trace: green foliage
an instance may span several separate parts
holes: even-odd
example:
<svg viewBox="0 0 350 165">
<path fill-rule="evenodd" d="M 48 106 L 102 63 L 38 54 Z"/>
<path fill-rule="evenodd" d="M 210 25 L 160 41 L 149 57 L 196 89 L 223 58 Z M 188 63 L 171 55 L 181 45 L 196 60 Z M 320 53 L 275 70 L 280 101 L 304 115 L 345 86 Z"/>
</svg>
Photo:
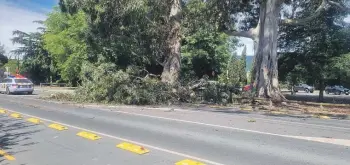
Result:
<svg viewBox="0 0 350 165">
<path fill-rule="evenodd" d="M 57 66 L 58 72 L 63 80 L 73 84 L 76 84 L 79 79 L 78 75 L 80 74 L 82 62 L 86 60 L 87 56 L 87 48 L 86 43 L 84 39 L 85 32 L 87 28 L 86 17 L 84 13 L 80 11 L 73 15 L 63 13 L 56 9 L 48 15 L 48 18 L 45 23 L 47 30 L 43 37 L 45 45 L 45 49 L 50 53 Z"/>
<path fill-rule="evenodd" d="M 1 44 L 1 41 L 0 43 L 0 67 L 6 65 L 4 64 L 8 63 L 8 57 L 4 54 L 6 54 L 5 47 L 5 46 Z"/>
<path fill-rule="evenodd" d="M 207 21 L 211 17 L 207 11 L 208 11 L 210 7 L 208 3 L 200 0 L 191 0 L 187 2 L 187 3 L 183 10 L 184 10 L 183 30 L 184 38 L 182 44 L 182 69 L 188 74 L 194 75 L 198 78 L 200 78 L 207 74 L 211 78 L 217 78 L 220 74 L 225 72 L 225 67 L 230 57 L 229 46 L 229 42 L 235 45 L 236 40 L 229 40 L 227 35 L 219 31 L 216 26 Z"/>
<path fill-rule="evenodd" d="M 247 64 L 246 60 L 247 52 L 247 47 L 245 46 L 243 50 L 242 54 L 240 58 L 240 66 L 239 70 L 240 76 L 239 74 L 240 79 L 240 83 L 243 85 L 246 85 L 247 83 L 247 70 L 246 72 Z"/>
<path fill-rule="evenodd" d="M 56 79 L 56 75 L 50 69 L 52 66 L 52 61 L 50 56 L 48 52 L 44 49 L 42 37 L 43 32 L 27 33 L 17 30 L 12 32 L 14 36 L 12 39 L 13 43 L 22 45 L 15 50 L 11 51 L 18 56 L 22 56 L 23 60 L 22 64 L 22 68 L 20 68 L 20 72 L 26 74 L 30 78 L 31 78 L 34 83 L 48 82 L 50 77 L 54 76 Z"/>
<path fill-rule="evenodd" d="M 350 34 L 345 32 L 349 29 L 342 20 L 345 16 L 344 13 L 333 7 L 323 13 L 316 19 L 311 20 L 307 26 L 288 26 L 282 27 L 280 31 L 283 31 L 280 37 L 279 47 L 281 49 L 279 61 L 279 76 L 282 81 L 287 81 L 291 84 L 302 82 L 321 87 L 325 84 L 340 84 L 341 75 L 336 72 L 335 73 L 333 61 L 342 55 L 350 51 L 348 47 Z M 288 14 L 287 17 L 291 17 L 302 18 L 313 14 L 311 10 L 303 10 L 307 8 L 317 8 L 319 4 L 317 3 L 311 3 L 307 1 L 300 1 L 299 6 L 292 6 L 302 9 L 293 16 Z"/>
<path fill-rule="evenodd" d="M 239 86 L 240 84 L 240 73 L 237 71 L 239 71 L 241 66 L 241 62 L 236 55 L 234 55 L 228 60 L 226 68 L 226 73 L 221 74 L 219 77 L 219 81 L 223 83 L 227 84 L 230 86 Z"/>
<path fill-rule="evenodd" d="M 350 53 L 348 53 L 336 58 L 334 58 L 332 63 L 333 69 L 332 67 L 333 71 L 334 74 L 339 76 L 339 81 L 347 87 L 350 87 L 350 62 L 349 64 L 350 58 Z"/>
<path fill-rule="evenodd" d="M 16 70 L 18 62 L 16 59 L 9 59 L 8 62 L 9 63 L 7 63 L 3 66 L 0 68 L 6 70 L 6 66 L 7 68 L 8 66 L 10 73 L 14 74 Z"/>
<path fill-rule="evenodd" d="M 82 74 L 84 74 L 83 85 L 78 89 L 77 94 L 79 98 L 85 101 L 96 102 L 110 102 L 124 104 L 157 104 L 166 102 L 170 100 L 171 90 L 170 88 L 156 79 L 146 78 L 141 78 L 133 75 L 135 74 L 135 69 L 130 68 L 125 72 L 120 70 L 116 70 L 115 64 L 107 63 L 96 66 L 90 63 L 85 63 L 82 69 Z"/>
</svg>

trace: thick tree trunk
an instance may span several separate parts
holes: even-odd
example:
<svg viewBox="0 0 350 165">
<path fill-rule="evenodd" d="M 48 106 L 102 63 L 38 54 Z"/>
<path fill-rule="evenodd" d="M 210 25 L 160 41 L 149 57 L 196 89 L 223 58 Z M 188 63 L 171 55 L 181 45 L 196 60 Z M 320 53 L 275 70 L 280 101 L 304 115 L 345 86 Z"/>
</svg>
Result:
<svg viewBox="0 0 350 165">
<path fill-rule="evenodd" d="M 162 78 L 162 81 L 170 84 L 174 84 L 178 79 L 180 70 L 181 56 L 181 42 L 180 44 L 181 38 L 181 21 L 180 23 L 181 17 L 180 19 L 181 11 L 181 5 L 180 0 L 171 0 L 170 3 L 171 8 L 170 11 L 170 19 L 169 23 L 170 23 L 167 40 L 167 52 L 166 57 L 164 62 L 164 66 L 161 78 Z"/>
<path fill-rule="evenodd" d="M 254 39 L 255 45 L 255 53 L 254 68 L 253 72 L 254 76 L 254 83 L 258 97 L 270 98 L 272 100 L 278 102 L 285 100 L 285 98 L 282 94 L 279 88 L 278 75 L 278 70 L 277 45 L 279 22 L 279 15 L 282 1 L 278 0 L 267 0 L 262 3 L 260 9 L 260 17 L 259 24 L 256 29 L 258 33 Z"/>
<path fill-rule="evenodd" d="M 320 92 L 319 90 L 319 96 L 318 101 L 320 102 L 324 102 L 324 89 L 325 89 L 324 85 L 324 81 L 322 78 L 319 82 L 319 88 Z"/>
</svg>

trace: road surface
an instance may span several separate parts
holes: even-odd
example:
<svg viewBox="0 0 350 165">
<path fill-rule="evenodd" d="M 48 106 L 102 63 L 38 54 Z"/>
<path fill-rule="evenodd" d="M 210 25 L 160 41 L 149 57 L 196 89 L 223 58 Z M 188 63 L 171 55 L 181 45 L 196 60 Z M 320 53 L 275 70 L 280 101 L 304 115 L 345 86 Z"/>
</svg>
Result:
<svg viewBox="0 0 350 165">
<path fill-rule="evenodd" d="M 181 110 L 170 111 L 161 109 L 120 107 L 90 106 L 80 106 L 65 104 L 60 104 L 38 100 L 33 96 L 12 96 L 0 95 L 0 107 L 8 110 L 6 114 L 0 114 L 1 141 L 0 152 L 0 165 L 60 165 L 65 164 L 88 165 L 169 165 L 187 159 L 210 165 L 282 165 L 349 165 L 350 159 L 350 121 L 344 120 L 302 119 L 285 117 L 281 118 L 269 116 L 255 115 L 226 111 L 228 112 L 204 112 Z M 134 147 L 140 151 L 150 151 L 141 155 L 115 146 L 123 142 L 131 143 L 144 148 Z M 76 135 L 82 131 L 92 133 L 101 138 L 96 140 L 90 140 Z M 67 130 L 60 131 L 47 127 L 53 123 L 65 126 Z M 41 124 L 35 124 L 27 121 L 30 117 L 42 120 Z M 9 116 L 14 113 L 21 114 L 23 118 L 19 119 Z"/>
</svg>

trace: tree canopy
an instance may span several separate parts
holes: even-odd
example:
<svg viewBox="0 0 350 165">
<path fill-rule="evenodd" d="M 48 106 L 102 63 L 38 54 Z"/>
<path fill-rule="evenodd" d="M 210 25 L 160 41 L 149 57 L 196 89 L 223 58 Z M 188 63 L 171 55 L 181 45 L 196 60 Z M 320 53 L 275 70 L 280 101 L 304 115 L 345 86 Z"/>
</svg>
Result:
<svg viewBox="0 0 350 165">
<path fill-rule="evenodd" d="M 349 51 L 349 24 L 343 21 L 349 13 L 347 0 L 326 0 L 318 1 L 302 0 L 298 1 L 294 0 L 226 0 L 173 0 L 169 1 L 159 0 L 101 0 L 97 1 L 83 0 L 60 0 L 59 5 L 48 16 L 39 32 L 27 33 L 19 31 L 14 31 L 13 42 L 22 45 L 14 53 L 23 58 L 23 65 L 21 71 L 26 72 L 37 82 L 54 80 L 66 82 L 92 92 L 91 100 L 116 100 L 127 97 L 130 102 L 137 100 L 143 103 L 144 93 L 150 89 L 161 88 L 165 94 L 161 96 L 167 99 L 169 94 L 183 101 L 182 95 L 193 96 L 191 92 L 184 94 L 183 90 L 196 92 L 198 85 L 190 84 L 203 78 L 234 86 L 247 84 L 246 61 L 246 47 L 239 58 L 235 52 L 238 45 L 237 37 L 245 37 L 254 40 L 254 65 L 252 69 L 250 82 L 255 86 L 256 96 L 283 102 L 284 98 L 280 91 L 279 80 L 294 83 L 301 81 L 307 81 L 318 86 L 323 86 L 332 81 L 344 82 L 342 77 L 343 71 L 346 67 L 341 61 Z M 216 93 L 217 98 L 225 95 Z M 337 69 L 330 67 L 337 65 Z"/>
</svg>

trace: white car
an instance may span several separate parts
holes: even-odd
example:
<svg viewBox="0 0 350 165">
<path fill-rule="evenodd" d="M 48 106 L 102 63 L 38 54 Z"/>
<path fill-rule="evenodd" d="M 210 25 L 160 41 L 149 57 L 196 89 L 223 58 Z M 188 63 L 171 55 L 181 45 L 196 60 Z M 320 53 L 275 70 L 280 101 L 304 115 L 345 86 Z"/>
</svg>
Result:
<svg viewBox="0 0 350 165">
<path fill-rule="evenodd" d="M 25 78 L 6 78 L 1 80 L 0 81 L 0 92 L 3 93 L 10 94 L 19 93 L 23 93 L 32 94 L 34 90 L 34 86 L 32 82 L 29 79 Z"/>
</svg>

